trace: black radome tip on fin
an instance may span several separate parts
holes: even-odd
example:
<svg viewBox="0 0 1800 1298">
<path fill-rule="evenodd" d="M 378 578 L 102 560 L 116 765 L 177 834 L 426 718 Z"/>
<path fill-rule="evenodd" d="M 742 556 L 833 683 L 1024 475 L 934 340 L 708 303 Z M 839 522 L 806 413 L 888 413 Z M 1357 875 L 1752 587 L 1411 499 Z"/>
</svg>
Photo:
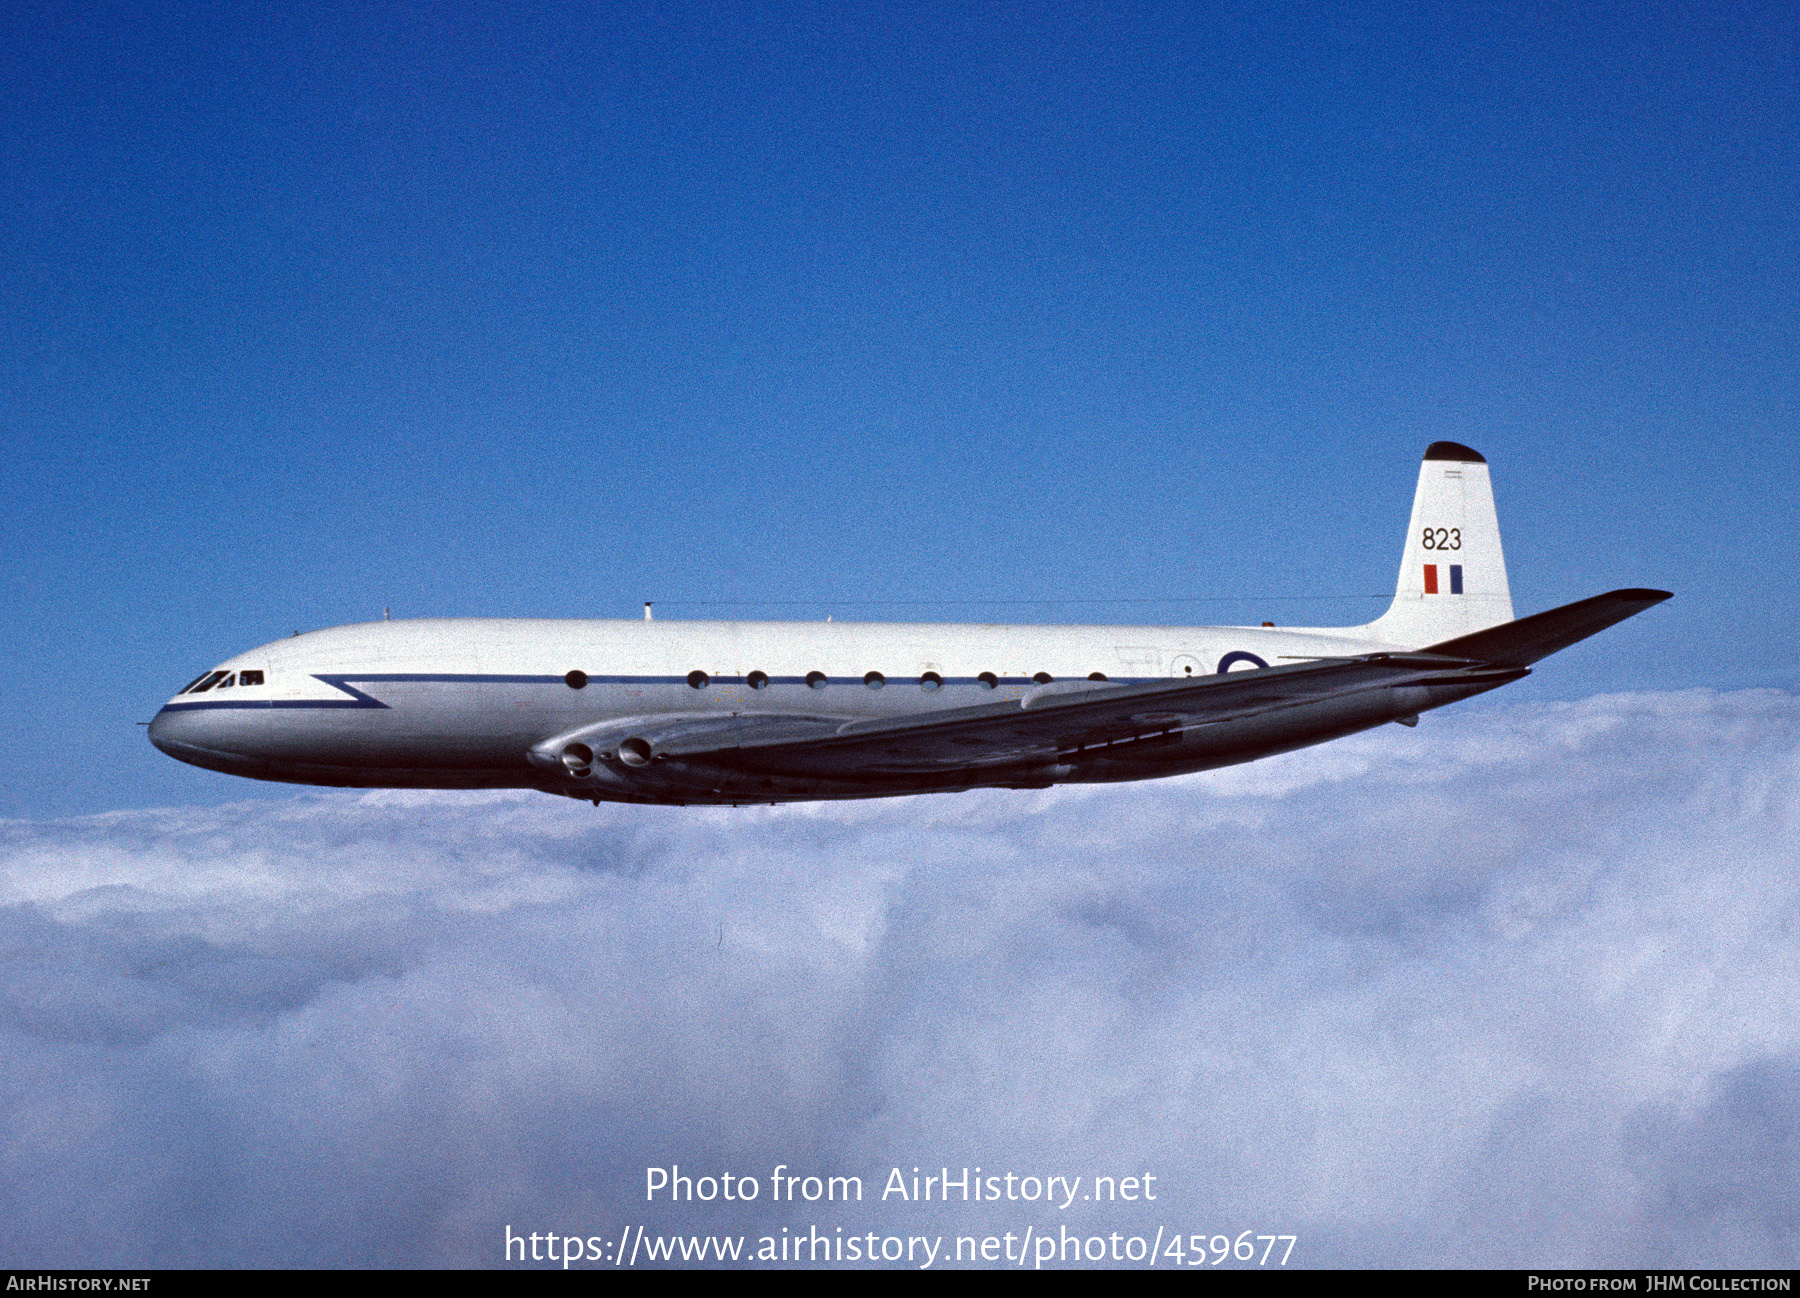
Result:
<svg viewBox="0 0 1800 1298">
<path fill-rule="evenodd" d="M 1440 441 L 1430 444 L 1422 458 L 1427 461 L 1448 461 L 1486 463 L 1484 457 L 1472 449 L 1458 443 L 1447 441 Z"/>
</svg>

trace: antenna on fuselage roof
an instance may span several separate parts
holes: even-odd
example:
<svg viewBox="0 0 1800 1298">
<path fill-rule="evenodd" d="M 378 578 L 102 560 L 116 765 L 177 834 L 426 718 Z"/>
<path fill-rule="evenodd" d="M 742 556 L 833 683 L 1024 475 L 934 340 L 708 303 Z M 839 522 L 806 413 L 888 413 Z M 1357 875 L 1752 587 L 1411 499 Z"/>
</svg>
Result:
<svg viewBox="0 0 1800 1298">
<path fill-rule="evenodd" d="M 653 601 L 644 601 L 644 621 L 653 621 L 653 615 L 652 611 Z"/>
</svg>

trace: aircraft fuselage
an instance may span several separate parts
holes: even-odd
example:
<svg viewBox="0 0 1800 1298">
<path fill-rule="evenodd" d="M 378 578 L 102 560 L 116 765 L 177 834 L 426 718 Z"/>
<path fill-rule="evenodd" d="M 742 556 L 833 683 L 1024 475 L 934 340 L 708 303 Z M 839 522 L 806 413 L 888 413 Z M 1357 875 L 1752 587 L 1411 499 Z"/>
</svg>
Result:
<svg viewBox="0 0 1800 1298">
<path fill-rule="evenodd" d="M 276 641 L 218 665 L 232 683 L 172 698 L 152 723 L 151 738 L 163 751 L 196 765 L 253 778 L 351 787 L 536 788 L 577 797 L 609 800 L 737 803 L 875 796 L 962 788 L 1138 779 L 1235 763 L 1404 718 L 1501 683 L 1392 689 L 1286 708 L 1280 712 L 1021 765 L 850 778 L 743 773 L 665 758 L 636 770 L 623 762 L 594 762 L 578 782 L 544 740 L 610 723 L 761 716 L 855 720 L 946 713 L 1016 700 L 1027 707 L 1061 695 L 1238 673 L 1293 661 L 1368 654 L 1385 646 L 1319 632 L 1248 628 L 428 619 L 343 626 Z"/>
</svg>

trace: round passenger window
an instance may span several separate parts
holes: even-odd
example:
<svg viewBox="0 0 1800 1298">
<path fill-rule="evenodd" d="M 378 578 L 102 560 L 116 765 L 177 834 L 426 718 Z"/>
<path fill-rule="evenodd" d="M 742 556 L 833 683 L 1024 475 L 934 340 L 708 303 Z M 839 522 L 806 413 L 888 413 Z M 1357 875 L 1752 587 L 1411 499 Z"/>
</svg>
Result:
<svg viewBox="0 0 1800 1298">
<path fill-rule="evenodd" d="M 813 671 L 806 674 L 805 682 L 809 688 L 817 690 L 824 689 L 828 683 L 828 679 L 824 673 L 817 671 Z"/>
<path fill-rule="evenodd" d="M 920 681 L 921 688 L 927 691 L 935 691 L 941 688 L 943 684 L 943 679 L 938 673 L 928 671 L 921 676 Z"/>
<path fill-rule="evenodd" d="M 589 682 L 587 674 L 577 668 L 568 672 L 563 679 L 569 688 L 577 690 L 584 689 Z"/>
<path fill-rule="evenodd" d="M 984 688 L 992 690 L 998 686 L 998 678 L 992 672 L 982 672 L 977 678 L 978 683 Z"/>
<path fill-rule="evenodd" d="M 694 670 L 687 675 L 687 683 L 690 687 L 697 690 L 705 688 L 709 683 L 709 677 L 704 671 Z"/>
<path fill-rule="evenodd" d="M 885 678 L 881 672 L 872 671 L 865 674 L 863 681 L 868 688 L 879 689 L 885 685 Z"/>
<path fill-rule="evenodd" d="M 769 678 L 766 673 L 759 670 L 750 673 L 746 678 L 747 685 L 754 690 L 764 689 L 769 683 Z"/>
</svg>

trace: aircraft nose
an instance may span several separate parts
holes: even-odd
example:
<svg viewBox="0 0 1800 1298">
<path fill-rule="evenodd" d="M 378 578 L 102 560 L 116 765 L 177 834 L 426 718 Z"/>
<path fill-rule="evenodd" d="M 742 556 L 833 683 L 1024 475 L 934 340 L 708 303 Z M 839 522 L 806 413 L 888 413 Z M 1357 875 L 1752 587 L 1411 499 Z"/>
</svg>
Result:
<svg viewBox="0 0 1800 1298">
<path fill-rule="evenodd" d="M 260 776 L 267 766 L 266 760 L 243 751 L 252 737 L 247 727 L 251 722 L 244 712 L 231 709 L 186 709 L 166 706 L 153 719 L 148 728 L 149 740 L 162 752 L 181 761 L 204 768 L 237 775 Z"/>
<path fill-rule="evenodd" d="M 168 720 L 169 714 L 165 711 L 160 711 L 149 724 L 147 733 L 150 740 L 160 751 L 173 756 L 169 746 L 172 741 Z"/>
</svg>

